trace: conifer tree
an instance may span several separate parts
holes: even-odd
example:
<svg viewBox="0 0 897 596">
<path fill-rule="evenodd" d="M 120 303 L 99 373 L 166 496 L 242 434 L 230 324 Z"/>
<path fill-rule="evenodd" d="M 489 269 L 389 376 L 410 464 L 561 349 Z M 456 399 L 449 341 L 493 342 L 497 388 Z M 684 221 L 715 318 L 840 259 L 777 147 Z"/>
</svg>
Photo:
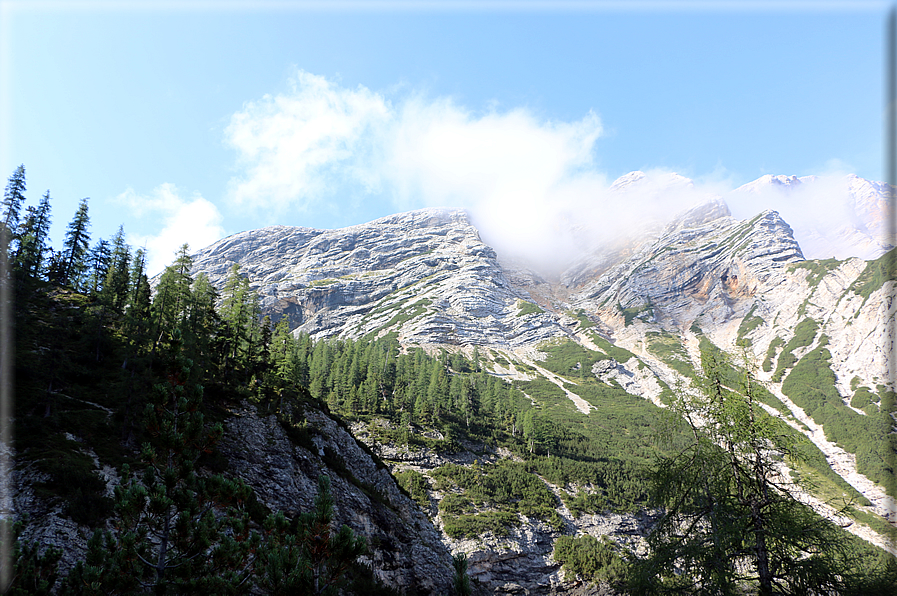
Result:
<svg viewBox="0 0 897 596">
<path fill-rule="evenodd" d="M 149 283 L 145 271 L 145 250 L 142 248 L 138 248 L 132 260 L 131 269 L 128 277 L 130 285 L 128 295 L 128 309 L 132 317 L 144 317 L 148 315 L 151 298 Z"/>
<path fill-rule="evenodd" d="M 44 548 L 36 542 L 24 542 L 19 538 L 26 521 L 21 519 L 13 524 L 11 535 L 13 540 L 11 561 L 13 569 L 11 574 L 8 578 L 10 582 L 8 586 L 0 586 L 8 596 L 48 596 L 53 593 L 58 575 L 58 563 L 64 553 L 58 548 Z M 7 519 L 3 519 L 0 523 L 5 524 L 12 523 Z"/>
<path fill-rule="evenodd" d="M 200 273 L 193 282 L 191 290 L 191 301 L 189 311 L 183 332 L 187 351 L 197 362 L 201 370 L 206 370 L 211 363 L 212 353 L 212 340 L 220 325 L 220 319 L 215 307 L 218 297 L 217 291 L 211 283 L 205 273 Z"/>
<path fill-rule="evenodd" d="M 26 216 L 18 234 L 20 242 L 16 258 L 16 265 L 23 277 L 37 278 L 42 276 L 45 256 L 49 251 L 47 244 L 51 220 L 50 215 L 50 195 L 48 190 L 42 197 L 37 207 L 26 207 Z"/>
<path fill-rule="evenodd" d="M 292 524 L 280 513 L 270 516 L 265 525 L 267 538 L 260 551 L 257 563 L 261 586 L 276 596 L 298 594 L 306 594 L 312 596 L 329 596 L 337 594 L 351 565 L 358 557 L 367 552 L 366 542 L 345 525 L 335 532 L 333 526 L 333 501 L 329 476 L 322 474 L 318 480 L 318 490 L 313 511 L 300 514 Z"/>
<path fill-rule="evenodd" d="M 167 267 L 161 276 L 152 305 L 152 314 L 154 325 L 153 335 L 157 336 L 152 348 L 154 352 L 166 333 L 172 334 L 175 329 L 179 329 L 187 316 L 192 299 L 191 288 L 193 281 L 189 273 L 192 266 L 192 258 L 188 255 L 189 247 L 185 243 L 179 250 L 175 262 Z"/>
<path fill-rule="evenodd" d="M 666 510 L 649 535 L 650 555 L 632 566 L 628 586 L 633 594 L 683 593 L 732 595 L 755 591 L 763 596 L 778 594 L 842 594 L 849 590 L 857 568 L 852 565 L 848 546 L 835 525 L 798 501 L 778 470 L 778 461 L 798 455 L 791 435 L 781 430 L 780 422 L 765 414 L 753 396 L 756 384 L 748 374 L 739 395 L 725 386 L 723 372 L 726 363 L 717 352 L 702 351 L 702 376 L 697 394 L 680 394 L 671 406 L 689 426 L 693 442 L 682 451 L 659 461 L 654 478 L 654 500 Z"/>
<path fill-rule="evenodd" d="M 101 293 L 108 273 L 111 256 L 110 243 L 104 239 L 100 239 L 89 252 L 86 259 L 86 263 L 88 274 L 85 288 L 90 294 L 95 296 Z"/>
<path fill-rule="evenodd" d="M 61 283 L 72 287 L 77 290 L 82 290 L 82 277 L 87 266 L 85 258 L 87 254 L 90 238 L 88 229 L 90 222 L 88 211 L 88 198 L 80 200 L 79 206 L 72 220 L 68 225 L 63 245 Z"/>
<path fill-rule="evenodd" d="M 144 444 L 141 455 L 146 465 L 140 483 L 124 468 L 122 482 L 115 490 L 116 532 L 97 530 L 89 545 L 87 560 L 76 567 L 68 578 L 67 588 L 69 594 L 194 593 L 214 594 L 236 593 L 248 589 L 252 565 L 252 552 L 259 547 L 260 535 L 250 531 L 246 504 L 252 490 L 243 482 L 227 480 L 221 476 L 199 476 L 194 469 L 201 454 L 209 451 L 222 434 L 221 424 L 207 426 L 201 411 L 202 389 L 191 361 L 184 356 L 179 332 L 176 328 L 170 341 L 166 382 L 156 385 L 152 403 L 147 405 L 144 418 L 151 442 Z"/>
<path fill-rule="evenodd" d="M 123 226 L 120 226 L 111 243 L 110 258 L 102 288 L 103 300 L 113 311 L 121 313 L 127 301 L 130 278 L 130 248 L 125 241 Z"/>
<path fill-rule="evenodd" d="M 459 552 L 453 556 L 453 565 L 454 571 L 453 580 L 453 584 L 456 596 L 471 596 L 472 592 L 472 588 L 468 572 L 468 560 L 465 553 Z"/>
<path fill-rule="evenodd" d="M 296 352 L 298 347 L 297 343 L 290 332 L 288 319 L 285 315 L 276 323 L 272 338 L 270 351 L 273 368 L 278 377 L 291 384 L 297 382 L 295 371 Z"/>
<path fill-rule="evenodd" d="M 250 289 L 248 279 L 240 274 L 240 265 L 235 263 L 230 270 L 223 291 L 223 301 L 221 309 L 221 317 L 226 326 L 226 334 L 225 375 L 238 368 L 248 371 L 252 366 L 252 361 L 253 340 L 257 334 L 257 314 L 259 310 L 257 295 Z"/>
<path fill-rule="evenodd" d="M 2 222 L 10 236 L 14 236 L 18 229 L 19 221 L 19 215 L 21 207 L 25 200 L 24 193 L 26 189 L 25 171 L 24 165 L 20 165 L 15 171 L 9 179 L 4 194 L 3 203 Z"/>
</svg>

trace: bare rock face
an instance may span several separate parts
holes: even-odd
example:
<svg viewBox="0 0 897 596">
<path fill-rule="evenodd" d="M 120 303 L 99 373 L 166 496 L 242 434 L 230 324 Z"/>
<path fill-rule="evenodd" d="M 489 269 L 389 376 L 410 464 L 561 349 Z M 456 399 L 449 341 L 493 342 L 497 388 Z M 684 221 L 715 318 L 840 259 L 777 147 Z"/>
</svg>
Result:
<svg viewBox="0 0 897 596">
<path fill-rule="evenodd" d="M 739 314 L 738 305 L 746 303 L 769 287 L 770 281 L 790 263 L 804 259 L 788 225 L 773 211 L 766 211 L 745 222 L 734 220 L 722 201 L 714 201 L 687 212 L 669 224 L 657 240 L 644 246 L 634 255 L 611 269 L 596 280 L 586 284 L 569 297 L 573 306 L 598 314 L 604 320 L 624 317 L 630 321 L 633 317 L 652 322 L 664 322 L 669 325 L 689 324 L 700 316 L 707 323 L 721 323 Z"/>
<path fill-rule="evenodd" d="M 429 209 L 386 217 L 364 225 L 328 231 L 278 226 L 237 234 L 208 247 L 195 256 L 193 275 L 203 271 L 220 291 L 233 262 L 242 264 L 241 271 L 260 295 L 263 309 L 275 318 L 288 317 L 292 329 L 308 333 L 317 338 L 337 335 L 356 338 L 395 332 L 403 343 L 459 345 L 477 344 L 508 345 L 530 344 L 564 333 L 550 314 L 535 312 L 520 314 L 524 303 L 532 301 L 529 295 L 511 286 L 493 250 L 482 242 L 464 212 Z"/>
<path fill-rule="evenodd" d="M 11 478 L 13 490 L 12 498 L 14 511 L 28 521 L 21 538 L 26 544 L 37 543 L 41 550 L 52 548 L 63 551 L 58 568 L 60 576 L 66 576 L 78 561 L 83 560 L 87 550 L 87 542 L 91 535 L 92 530 L 75 522 L 67 515 L 63 504 L 39 497 L 35 494 L 34 487 L 41 482 L 48 480 L 48 476 L 35 469 L 33 465 L 24 464 L 19 466 L 12 471 Z"/>
<path fill-rule="evenodd" d="M 408 594 L 445 594 L 450 592 L 453 572 L 450 554 L 440 540 L 441 536 L 413 501 L 401 492 L 390 473 L 365 452 L 349 432 L 317 409 L 306 411 L 307 423 L 314 431 L 315 452 L 293 444 L 274 416 L 261 417 L 253 406 L 246 404 L 226 422 L 226 432 L 219 448 L 230 464 L 230 471 L 242 478 L 252 487 L 259 501 L 273 510 L 282 510 L 290 516 L 312 509 L 317 489 L 318 475 L 326 471 L 330 476 L 335 505 L 335 521 L 337 526 L 345 524 L 367 539 L 371 553 L 368 561 L 377 576 L 384 584 Z M 346 472 L 330 469 L 324 457 L 337 458 L 343 462 Z"/>
</svg>

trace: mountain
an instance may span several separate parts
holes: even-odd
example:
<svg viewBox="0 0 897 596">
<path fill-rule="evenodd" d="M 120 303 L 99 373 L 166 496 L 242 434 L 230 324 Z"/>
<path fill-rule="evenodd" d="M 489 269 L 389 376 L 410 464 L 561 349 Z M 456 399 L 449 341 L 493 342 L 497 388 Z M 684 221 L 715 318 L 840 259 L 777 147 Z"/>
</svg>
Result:
<svg viewBox="0 0 897 596">
<path fill-rule="evenodd" d="M 200 375 L 206 419 L 222 425 L 218 443 L 193 462 L 203 478 L 220 472 L 251 487 L 253 523 L 262 528 L 266 513 L 282 512 L 296 521 L 315 506 L 319 473 L 331 478 L 335 522 L 365 538 L 371 550 L 351 568 L 351 594 L 445 594 L 453 590 L 453 555 L 464 554 L 475 589 L 480 593 L 606 595 L 622 557 L 643 556 L 660 512 L 648 508 L 649 470 L 685 432 L 668 414 L 675 397 L 699 392 L 703 357 L 713 355 L 727 391 L 752 393 L 777 431 L 795 444 L 794 456 L 776 462 L 776 475 L 804 504 L 834 519 L 871 553 L 897 552 L 892 541 L 897 523 L 894 415 L 897 409 L 891 349 L 895 342 L 894 255 L 882 242 L 868 258 L 809 259 L 802 240 L 783 213 L 766 207 L 759 198 L 842 196 L 821 178 L 765 177 L 727 197 L 703 193 L 688 178 L 632 172 L 613 183 L 610 195 L 643 209 L 631 220 L 613 221 L 600 236 L 586 220 L 568 230 L 579 248 L 562 271 L 540 271 L 489 246 L 465 211 L 426 208 L 339 230 L 275 226 L 232 235 L 183 259 L 156 284 L 153 306 L 119 312 L 101 297 L 40 283 L 21 300 L 17 370 L 17 449 L 14 500 L 16 511 L 32 515 L 24 537 L 64 549 L 59 567 L 65 576 L 88 551 L 91 529 L 110 526 L 123 464 L 141 466 L 138 445 L 155 431 L 140 428 L 138 410 L 153 403 L 166 383 L 179 392 L 183 375 Z M 841 181 L 851 190 L 852 229 L 869 237 L 885 233 L 886 186 L 853 177 Z M 844 246 L 838 229 L 815 227 L 825 247 Z M 248 287 L 277 328 L 260 329 Z M 838 500 L 852 500 L 853 510 L 834 512 Z M 759 208 L 741 218 L 745 196 Z M 190 348 L 190 363 L 177 354 Z"/>
<path fill-rule="evenodd" d="M 790 204 L 795 215 L 795 231 L 808 258 L 824 258 L 835 257 L 841 259 L 852 257 L 871 259 L 877 258 L 897 244 L 890 222 L 893 210 L 892 194 L 885 183 L 869 181 L 852 174 L 836 177 L 766 175 L 731 192 L 729 198 L 769 202 L 784 206 Z"/>
<path fill-rule="evenodd" d="M 263 311 L 277 319 L 287 316 L 294 331 L 307 333 L 314 337 L 375 338 L 393 331 L 402 343 L 429 345 L 532 345 L 549 338 L 566 334 L 561 326 L 550 314 L 526 311 L 539 310 L 524 291 L 515 289 L 497 259 L 495 251 L 481 241 L 478 233 L 463 211 L 425 210 L 391 216 L 346 229 L 326 231 L 278 226 L 236 234 L 214 244 L 195 255 L 193 272 L 207 274 L 215 287 L 222 288 L 229 268 L 236 262 L 260 296 Z"/>
<path fill-rule="evenodd" d="M 862 517 L 844 522 L 855 534 L 884 547 L 888 531 L 897 521 L 893 475 L 894 446 L 887 436 L 874 435 L 872 447 L 854 439 L 884 419 L 893 424 L 893 374 L 889 348 L 894 342 L 893 272 L 887 255 L 885 186 L 852 176 L 842 180 L 849 192 L 851 219 L 839 227 L 804 227 L 814 252 L 852 250 L 870 258 L 807 260 L 793 229 L 777 211 L 766 209 L 740 221 L 732 216 L 725 199 L 713 196 L 667 220 L 657 219 L 604 243 L 595 243 L 560 275 L 543 275 L 487 246 L 465 212 L 430 209 L 395 215 L 339 231 L 278 226 L 239 233 L 196 253 L 193 274 L 205 273 L 220 291 L 234 262 L 260 296 L 263 311 L 276 320 L 286 316 L 292 331 L 316 338 L 372 339 L 393 337 L 407 350 L 419 345 L 433 355 L 442 350 L 470 355 L 475 345 L 494 375 L 529 382 L 541 379 L 557 386 L 586 418 L 600 420 L 596 406 L 570 388 L 579 372 L 551 368 L 552 346 L 572 345 L 597 359 L 590 372 L 600 381 L 663 407 L 669 388 L 687 386 L 699 368 L 701 348 L 716 347 L 753 371 L 769 393 L 765 408 L 808 438 L 817 471 L 793 468 L 793 478 L 827 474 L 826 489 L 862 499 Z M 472 577 L 508 593 L 524 593 L 538 585 L 563 583 L 550 556 L 553 530 L 533 528 L 529 533 L 473 541 L 442 536 L 451 550 L 469 553 Z M 472 454 L 450 458 L 424 453 L 413 456 L 377 441 L 366 427 L 358 426 L 354 433 L 382 456 L 394 472 L 409 470 L 429 474 L 445 463 L 473 460 Z M 733 196 L 763 195 L 811 197 L 826 193 L 820 178 L 768 176 L 736 190 Z M 568 519 L 580 533 L 607 534 L 627 540 L 644 532 L 645 521 L 625 514 L 612 523 L 606 518 Z M 611 189 L 622 197 L 645 183 L 645 175 L 637 171 L 616 181 Z M 693 190 L 690 180 L 673 175 L 653 192 Z M 826 373 L 809 389 L 801 380 L 808 370 Z M 808 492 L 805 497 L 821 511 L 827 510 L 821 496 Z M 437 526 L 443 517 L 439 510 L 429 512 Z M 479 456 L 482 461 L 497 461 L 494 454 Z M 814 392 L 827 395 L 823 404 Z"/>
</svg>

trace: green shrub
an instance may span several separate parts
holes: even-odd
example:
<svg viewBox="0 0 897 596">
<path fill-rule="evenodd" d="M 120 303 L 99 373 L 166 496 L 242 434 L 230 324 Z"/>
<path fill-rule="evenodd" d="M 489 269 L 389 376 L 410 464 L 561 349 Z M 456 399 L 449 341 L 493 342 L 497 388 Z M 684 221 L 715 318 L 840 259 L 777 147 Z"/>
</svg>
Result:
<svg viewBox="0 0 897 596">
<path fill-rule="evenodd" d="M 604 354 L 588 349 L 569 339 L 565 339 L 560 342 L 541 346 L 539 350 L 547 356 L 540 364 L 545 368 L 557 374 L 570 377 L 592 376 L 591 369 L 593 364 L 597 361 L 608 358 Z"/>
<path fill-rule="evenodd" d="M 517 300 L 517 306 L 519 310 L 516 316 L 521 317 L 531 314 L 540 314 L 544 313 L 544 310 L 534 303 L 521 300 Z"/>
<path fill-rule="evenodd" d="M 793 336 L 784 347 L 782 352 L 778 358 L 776 370 L 772 378 L 774 382 L 779 382 L 785 370 L 793 366 L 797 360 L 793 353 L 795 349 L 808 346 L 812 344 L 819 326 L 815 320 L 809 318 L 805 318 L 798 323 Z"/>
<path fill-rule="evenodd" d="M 845 406 L 836 386 L 836 377 L 830 366 L 831 355 L 823 344 L 806 354 L 793 368 L 782 384 L 782 392 L 803 409 L 818 424 L 822 425 L 827 438 L 851 453 L 856 454 L 857 470 L 885 487 L 889 494 L 897 496 L 897 485 L 894 464 L 897 453 L 897 435 L 891 433 L 894 423 L 889 410 L 883 407 L 881 412 L 863 416 Z M 882 407 L 886 400 L 882 397 Z"/>
<path fill-rule="evenodd" d="M 678 337 L 672 335 L 665 331 L 659 332 L 648 332 L 646 336 L 648 343 L 648 350 L 669 366 L 684 376 L 691 378 L 695 378 L 695 373 L 690 358 Z"/>
<path fill-rule="evenodd" d="M 593 514 L 600 513 L 608 509 L 608 505 L 606 497 L 602 494 L 587 492 L 580 490 L 575 496 L 571 495 L 565 491 L 561 491 L 561 498 L 573 517 L 576 518 L 583 514 Z"/>
<path fill-rule="evenodd" d="M 414 470 L 404 470 L 395 474 L 396 481 L 412 498 L 424 511 L 428 510 L 430 505 L 428 489 L 429 485 L 424 475 Z"/>
<path fill-rule="evenodd" d="M 865 301 L 872 293 L 881 288 L 885 281 L 894 280 L 897 273 L 897 249 L 893 249 L 877 259 L 869 262 L 864 270 L 851 285 L 848 290 L 853 292 L 863 297 Z"/>
<path fill-rule="evenodd" d="M 578 309 L 570 313 L 567 313 L 576 318 L 580 323 L 580 330 L 588 329 L 595 326 L 595 323 L 590 319 L 583 309 Z"/>
<path fill-rule="evenodd" d="M 446 534 L 455 539 L 466 538 L 477 538 L 488 532 L 498 536 L 508 536 L 508 528 L 520 525 L 520 520 L 516 514 L 500 511 L 489 511 L 471 515 L 449 516 L 443 516 L 444 528 Z"/>
<path fill-rule="evenodd" d="M 737 337 L 736 344 L 740 346 L 751 346 L 751 340 L 745 336 L 764 323 L 764 320 L 760 317 L 753 314 L 756 309 L 756 304 L 754 304 L 741 322 L 737 331 Z"/>
<path fill-rule="evenodd" d="M 54 450 L 45 454 L 46 459 L 37 462 L 39 469 L 49 474 L 49 479 L 35 486 L 39 494 L 50 497 L 59 497 L 63 501 L 65 514 L 77 523 L 84 525 L 100 525 L 112 512 L 113 500 L 105 495 L 106 485 L 95 469 L 93 460 L 87 455 L 79 451 Z"/>
<path fill-rule="evenodd" d="M 786 342 L 780 337 L 776 336 L 770 343 L 767 350 L 765 358 L 762 364 L 762 369 L 766 372 L 770 372 L 772 369 L 772 362 L 776 357 L 779 346 L 780 347 Z"/>
<path fill-rule="evenodd" d="M 567 574 L 580 577 L 593 583 L 606 582 L 615 582 L 622 579 L 626 572 L 626 564 L 615 550 L 613 542 L 605 536 L 600 541 L 592 535 L 585 535 L 580 537 L 562 536 L 555 541 L 553 556 L 556 561 L 561 564 Z"/>
<path fill-rule="evenodd" d="M 794 271 L 800 268 L 809 270 L 806 280 L 811 287 L 816 287 L 823 277 L 842 263 L 833 257 L 829 259 L 821 260 L 816 259 L 812 260 L 807 260 L 789 265 L 787 270 Z"/>
<path fill-rule="evenodd" d="M 869 388 L 864 386 L 861 386 L 856 388 L 853 398 L 851 400 L 851 406 L 858 409 L 863 409 L 867 406 L 879 401 L 878 396 L 871 392 Z M 878 411 L 877 406 L 874 411 Z"/>
<path fill-rule="evenodd" d="M 653 315 L 653 308 L 650 304 L 641 306 L 625 308 L 618 304 L 618 309 L 624 317 L 624 326 L 629 327 L 635 318 L 642 319 L 647 315 L 649 317 Z"/>
<path fill-rule="evenodd" d="M 453 493 L 448 493 L 439 503 L 439 509 L 441 513 L 457 516 L 460 515 L 474 513 L 473 503 L 468 498 L 461 494 Z"/>
</svg>

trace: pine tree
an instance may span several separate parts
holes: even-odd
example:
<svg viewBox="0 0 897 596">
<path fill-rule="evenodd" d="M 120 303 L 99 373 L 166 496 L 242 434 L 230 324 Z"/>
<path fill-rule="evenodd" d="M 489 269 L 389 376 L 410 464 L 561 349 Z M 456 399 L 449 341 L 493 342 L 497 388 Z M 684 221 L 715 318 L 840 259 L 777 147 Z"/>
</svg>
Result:
<svg viewBox="0 0 897 596">
<path fill-rule="evenodd" d="M 88 211 L 88 198 L 80 200 L 79 206 L 73 219 L 68 226 L 63 245 L 61 283 L 72 287 L 77 290 L 82 290 L 82 277 L 87 266 L 85 258 L 87 254 L 90 238 L 88 229 L 90 222 Z"/>
<path fill-rule="evenodd" d="M 333 501 L 329 476 L 321 474 L 319 478 L 314 511 L 300 514 L 292 524 L 280 513 L 270 516 L 265 525 L 267 538 L 260 552 L 257 563 L 260 585 L 276 596 L 298 594 L 305 594 L 313 596 L 329 596 L 337 594 L 347 572 L 356 559 L 367 552 L 366 541 L 344 524 L 337 532 L 333 528 Z"/>
<path fill-rule="evenodd" d="M 26 189 L 26 182 L 24 165 L 20 165 L 11 176 L 5 189 L 3 203 L 2 222 L 10 235 L 14 235 L 18 228 L 19 222 L 19 214 L 21 207 L 25 200 L 24 193 Z"/>
<path fill-rule="evenodd" d="M 8 586 L 0 586 L 8 596 L 48 596 L 53 593 L 58 574 L 58 565 L 63 553 L 59 548 L 44 548 L 36 542 L 27 543 L 19 539 L 26 520 L 20 520 L 13 524 L 11 532 L 3 532 L 2 536 L 11 535 L 13 543 L 11 560 L 13 573 L 8 578 L 10 582 Z M 4 519 L 0 523 L 5 524 L 11 524 L 10 520 Z"/>
<path fill-rule="evenodd" d="M 456 596 L 469 596 L 473 593 L 468 571 L 468 560 L 465 553 L 459 552 L 453 556 L 453 569 L 454 567 L 453 583 Z"/>
<path fill-rule="evenodd" d="M 26 216 L 18 234 L 20 242 L 16 258 L 16 265 L 23 277 L 38 278 L 42 276 L 44 265 L 44 257 L 50 250 L 47 244 L 51 220 L 50 215 L 50 195 L 48 190 L 41 199 L 37 207 L 26 207 Z"/>
</svg>

